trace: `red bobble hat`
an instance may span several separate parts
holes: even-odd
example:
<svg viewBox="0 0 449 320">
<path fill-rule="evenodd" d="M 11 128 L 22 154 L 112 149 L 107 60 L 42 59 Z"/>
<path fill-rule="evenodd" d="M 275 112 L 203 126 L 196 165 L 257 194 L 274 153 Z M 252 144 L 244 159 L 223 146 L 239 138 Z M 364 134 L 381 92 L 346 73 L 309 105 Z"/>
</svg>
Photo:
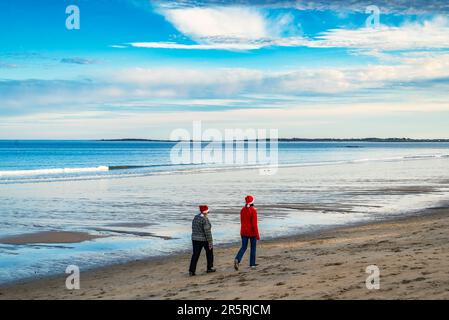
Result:
<svg viewBox="0 0 449 320">
<path fill-rule="evenodd" d="M 200 212 L 202 213 L 206 213 L 210 210 L 209 209 L 207 205 L 200 205 L 199 208 Z"/>
<path fill-rule="evenodd" d="M 246 205 L 248 206 L 254 203 L 254 197 L 252 195 L 248 195 L 245 197 Z"/>
</svg>

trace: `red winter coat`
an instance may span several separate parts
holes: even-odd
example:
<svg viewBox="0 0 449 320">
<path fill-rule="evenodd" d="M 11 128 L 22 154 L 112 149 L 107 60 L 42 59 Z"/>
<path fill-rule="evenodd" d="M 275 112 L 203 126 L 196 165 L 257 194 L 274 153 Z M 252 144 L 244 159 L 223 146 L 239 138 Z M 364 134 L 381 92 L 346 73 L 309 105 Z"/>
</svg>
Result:
<svg viewBox="0 0 449 320">
<path fill-rule="evenodd" d="M 259 239 L 260 241 L 260 234 L 259 236 L 257 217 L 257 212 L 256 208 L 252 207 L 253 206 L 247 207 L 246 206 L 241 209 L 240 215 L 241 223 L 241 236 L 250 237 L 256 237 L 258 241 Z"/>
</svg>

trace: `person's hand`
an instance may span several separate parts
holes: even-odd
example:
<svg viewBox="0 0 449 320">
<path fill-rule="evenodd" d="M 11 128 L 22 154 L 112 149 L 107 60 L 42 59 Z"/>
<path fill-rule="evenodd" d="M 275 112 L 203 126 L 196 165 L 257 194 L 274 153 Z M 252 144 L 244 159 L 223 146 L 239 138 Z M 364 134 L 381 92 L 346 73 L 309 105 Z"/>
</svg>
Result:
<svg viewBox="0 0 449 320">
<path fill-rule="evenodd" d="M 213 244 L 211 243 L 209 243 L 209 249 L 212 250 L 213 248 Z"/>
</svg>

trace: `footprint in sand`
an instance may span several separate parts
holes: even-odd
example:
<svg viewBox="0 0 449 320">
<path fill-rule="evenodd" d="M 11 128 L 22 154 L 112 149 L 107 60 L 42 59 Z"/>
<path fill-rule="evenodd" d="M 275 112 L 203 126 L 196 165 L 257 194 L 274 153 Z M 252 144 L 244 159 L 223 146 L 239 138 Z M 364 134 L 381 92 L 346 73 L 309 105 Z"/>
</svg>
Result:
<svg viewBox="0 0 449 320">
<path fill-rule="evenodd" d="M 190 291 L 190 294 L 200 294 L 204 292 L 205 291 L 198 290 L 194 290 L 196 291 Z"/>
<path fill-rule="evenodd" d="M 411 279 L 405 279 L 400 282 L 403 284 L 408 284 L 415 281 L 422 281 L 427 279 L 424 277 L 417 277 L 419 278 Z"/>
<path fill-rule="evenodd" d="M 337 262 L 333 263 L 328 263 L 324 264 L 325 267 L 332 266 L 339 266 L 343 264 L 342 262 Z"/>
<path fill-rule="evenodd" d="M 164 296 L 165 298 L 177 296 L 178 294 L 173 292 L 169 292 L 165 295 Z"/>
<path fill-rule="evenodd" d="M 294 271 L 295 269 L 290 268 L 286 267 L 280 270 L 283 272 L 285 272 Z"/>
<path fill-rule="evenodd" d="M 419 270 L 423 269 L 423 267 L 417 266 L 413 266 L 415 267 L 411 267 L 410 270 Z"/>
</svg>

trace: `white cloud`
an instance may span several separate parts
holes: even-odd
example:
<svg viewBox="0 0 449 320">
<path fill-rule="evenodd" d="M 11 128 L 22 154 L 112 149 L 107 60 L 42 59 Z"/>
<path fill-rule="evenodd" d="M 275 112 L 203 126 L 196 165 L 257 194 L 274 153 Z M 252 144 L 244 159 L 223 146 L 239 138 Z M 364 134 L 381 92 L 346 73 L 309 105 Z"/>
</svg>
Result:
<svg viewBox="0 0 449 320">
<path fill-rule="evenodd" d="M 178 96 L 202 95 L 222 96 L 252 92 L 281 93 L 316 93 L 335 94 L 371 88 L 383 88 L 393 84 L 414 82 L 449 77 L 449 53 L 437 53 L 423 52 L 421 53 L 408 53 L 382 64 L 346 67 L 318 68 L 304 68 L 297 70 L 272 72 L 259 70 L 231 68 L 225 69 L 209 69 L 201 70 L 165 68 L 161 69 L 154 69 L 136 68 L 124 70 L 115 76 L 114 81 L 124 82 L 143 87 L 148 90 L 171 89 Z"/>
<path fill-rule="evenodd" d="M 137 42 L 129 43 L 130 46 L 141 48 L 152 48 L 173 49 L 196 50 L 223 50 L 236 51 L 255 50 L 267 47 L 277 46 L 282 47 L 310 46 L 310 40 L 299 37 L 287 37 L 283 38 L 262 39 L 254 40 L 249 40 L 243 41 L 235 39 L 216 39 L 206 44 L 183 44 L 172 42 Z"/>
<path fill-rule="evenodd" d="M 267 15 L 263 9 L 256 7 L 231 7 L 204 7 L 165 9 L 161 9 L 160 13 L 177 29 L 196 43 L 190 44 L 171 42 L 135 42 L 128 44 L 134 47 L 147 48 L 157 48 L 193 50 L 256 50 L 261 48 L 273 46 L 284 47 L 294 47 L 333 48 L 337 47 L 354 49 L 375 50 L 409 50 L 449 48 L 449 21 L 447 17 L 440 16 L 422 22 L 406 23 L 401 26 L 395 27 L 381 24 L 378 28 L 338 29 L 327 30 L 314 39 L 302 37 L 300 29 L 291 13 L 285 13 L 274 17 Z"/>
<path fill-rule="evenodd" d="M 197 41 L 207 41 L 208 39 L 227 38 L 252 40 L 269 37 L 267 21 L 259 11 L 253 8 L 247 7 L 197 7 L 195 8 L 171 9 L 162 11 L 162 13 L 168 21 L 172 23 L 179 31 Z"/>
<path fill-rule="evenodd" d="M 412 14 L 435 13 L 449 12 L 449 3 L 445 0 L 377 0 L 372 2 L 348 0 L 306 0 L 308 1 L 295 0 L 289 1 L 287 0 L 285 6 L 293 6 L 300 10 L 330 10 L 338 12 L 347 12 L 349 11 L 364 12 L 367 5 L 373 4 L 381 8 L 381 13 Z"/>
<path fill-rule="evenodd" d="M 370 2 L 355 0 L 287 0 L 279 1 L 273 0 L 269 1 L 265 0 L 229 0 L 225 2 L 233 6 L 237 4 L 255 5 L 266 8 L 284 8 L 288 9 L 295 8 L 299 10 L 315 10 L 320 11 L 331 10 L 339 13 L 352 12 L 364 12 L 367 5 L 372 3 L 381 8 L 383 13 L 410 14 L 437 13 L 449 12 L 449 3 L 445 0 L 376 0 L 374 3 Z M 170 0 L 155 0 L 160 7 L 170 9 L 191 7 L 194 6 L 207 6 L 223 4 L 224 0 L 180 0 L 176 1 Z"/>
<path fill-rule="evenodd" d="M 308 105 L 298 104 L 294 107 L 283 110 L 275 109 L 255 110 L 236 109 L 225 111 L 199 111 L 180 114 L 173 111 L 153 113 L 144 111 L 131 113 L 123 112 L 91 112 L 87 111 L 50 113 L 43 113 L 31 115 L 2 117 L 2 122 L 0 126 L 0 137 L 6 139 L 13 137 L 17 138 L 35 139 L 36 135 L 40 138 L 77 139 L 120 138 L 127 137 L 168 139 L 171 130 L 178 128 L 192 129 L 192 121 L 202 120 L 204 128 L 214 128 L 220 130 L 227 128 L 244 128 L 250 125 L 256 128 L 278 128 L 282 137 L 329 137 L 404 136 L 436 138 L 442 138 L 447 137 L 447 130 L 444 126 L 438 125 L 431 121 L 421 121 L 420 116 L 429 116 L 433 112 L 449 112 L 448 104 L 410 102 L 406 103 L 390 103 L 361 103 L 332 105 L 315 103 Z M 413 121 L 406 121 L 393 125 L 384 124 L 380 121 L 369 121 L 375 118 L 383 117 L 387 119 L 396 116 L 401 117 L 408 114 L 414 114 Z M 433 119 L 438 119 L 439 115 L 436 113 Z M 358 126 L 362 118 L 363 127 Z"/>
<path fill-rule="evenodd" d="M 0 81 L 0 93 L 2 100 L 0 111 L 4 114 L 34 113 L 38 111 L 75 110 L 124 110 L 164 108 L 183 110 L 191 110 L 207 106 L 217 109 L 238 108 L 289 108 L 296 104 L 309 101 L 334 103 L 339 102 L 353 103 L 361 97 L 367 100 L 390 101 L 407 99 L 407 95 L 419 89 L 425 100 L 441 101 L 449 85 L 449 53 L 420 52 L 418 53 L 406 53 L 382 64 L 358 66 L 295 69 L 287 71 L 266 71 L 250 69 L 226 68 L 183 69 L 179 68 L 131 68 L 112 72 L 102 78 L 98 78 L 88 82 L 32 80 L 22 81 Z M 290 100 L 270 98 L 270 95 L 290 95 Z"/>
<path fill-rule="evenodd" d="M 243 50 L 250 50 L 259 49 L 264 45 L 255 43 L 240 43 L 236 42 L 228 43 L 223 43 L 201 44 L 182 44 L 170 42 L 135 42 L 130 44 L 131 46 L 139 48 L 153 48 L 174 49 L 197 50 L 227 50 L 231 51 L 236 50 L 236 51 Z"/>
<path fill-rule="evenodd" d="M 300 31 L 293 16 L 289 13 L 284 13 L 269 17 L 263 10 L 257 7 L 229 6 L 218 6 L 216 7 L 195 7 L 168 9 L 160 9 L 159 11 L 176 29 L 197 43 L 193 44 L 186 44 L 171 42 L 135 42 L 128 44 L 134 47 L 147 48 L 155 48 L 195 50 L 254 50 L 269 46 L 290 46 L 304 44 L 298 35 Z"/>
<path fill-rule="evenodd" d="M 197 69 L 161 68 L 152 69 L 142 68 L 133 68 L 124 70 L 115 75 L 112 79 L 120 83 L 127 83 L 133 86 L 134 88 L 139 87 L 148 90 L 154 89 L 158 90 L 165 89 L 170 89 L 174 91 L 176 96 L 188 96 L 192 95 L 201 96 L 210 95 L 215 96 L 220 95 L 225 96 L 227 95 L 238 94 L 246 90 L 250 90 L 260 86 L 265 76 L 263 72 L 259 70 L 232 68 L 204 69 L 205 70 Z"/>
<path fill-rule="evenodd" d="M 410 23 L 405 24 L 399 27 L 393 27 L 382 25 L 374 29 L 368 28 L 352 29 L 335 29 L 324 32 L 317 39 L 308 43 L 309 47 L 339 47 L 361 49 L 390 50 L 409 50 L 426 49 L 449 48 L 449 22 L 447 18 L 443 17 L 438 17 L 434 19 L 422 22 Z"/>
</svg>

